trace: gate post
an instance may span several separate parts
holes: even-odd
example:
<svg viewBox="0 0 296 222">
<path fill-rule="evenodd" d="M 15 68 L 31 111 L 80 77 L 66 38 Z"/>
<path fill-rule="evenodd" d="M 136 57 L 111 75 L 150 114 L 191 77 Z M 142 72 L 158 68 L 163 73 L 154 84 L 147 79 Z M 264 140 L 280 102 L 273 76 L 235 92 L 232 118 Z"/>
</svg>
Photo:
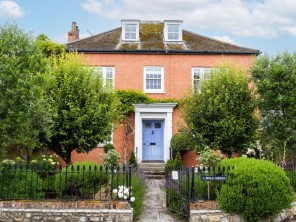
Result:
<svg viewBox="0 0 296 222">
<path fill-rule="evenodd" d="M 192 167 L 191 172 L 192 176 L 191 179 L 192 177 L 191 184 L 191 199 L 190 197 L 191 201 L 191 202 L 195 202 L 195 180 L 194 176 L 195 172 L 195 167 Z"/>
</svg>

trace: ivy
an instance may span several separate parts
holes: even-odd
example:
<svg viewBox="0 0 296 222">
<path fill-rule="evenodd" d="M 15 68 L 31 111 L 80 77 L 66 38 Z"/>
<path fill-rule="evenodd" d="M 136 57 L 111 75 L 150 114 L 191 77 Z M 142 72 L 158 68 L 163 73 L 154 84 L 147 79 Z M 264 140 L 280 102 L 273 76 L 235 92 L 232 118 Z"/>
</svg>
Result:
<svg viewBox="0 0 296 222">
<path fill-rule="evenodd" d="M 146 94 L 144 92 L 132 90 L 117 90 L 116 93 L 117 96 L 121 104 L 120 103 L 120 108 L 119 108 L 122 113 L 127 116 L 132 112 L 134 112 L 134 108 L 133 104 L 146 103 L 144 104 L 161 103 L 170 103 L 174 102 L 178 103 L 179 102 L 175 99 L 168 98 L 162 99 L 155 99 L 151 98 Z"/>
</svg>

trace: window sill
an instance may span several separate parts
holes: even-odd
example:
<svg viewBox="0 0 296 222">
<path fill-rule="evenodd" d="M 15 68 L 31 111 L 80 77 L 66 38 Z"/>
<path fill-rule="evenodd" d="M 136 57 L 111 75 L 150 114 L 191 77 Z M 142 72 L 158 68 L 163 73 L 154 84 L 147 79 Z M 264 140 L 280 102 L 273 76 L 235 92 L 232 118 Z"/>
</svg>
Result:
<svg viewBox="0 0 296 222">
<path fill-rule="evenodd" d="M 164 94 L 167 92 L 163 91 L 144 91 L 144 93 L 151 94 Z"/>
</svg>

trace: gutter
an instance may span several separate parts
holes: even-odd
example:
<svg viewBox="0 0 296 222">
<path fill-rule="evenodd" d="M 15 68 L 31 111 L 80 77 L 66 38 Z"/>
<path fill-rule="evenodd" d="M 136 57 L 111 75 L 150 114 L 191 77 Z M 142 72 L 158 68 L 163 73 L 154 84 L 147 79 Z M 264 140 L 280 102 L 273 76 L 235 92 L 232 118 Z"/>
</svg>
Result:
<svg viewBox="0 0 296 222">
<path fill-rule="evenodd" d="M 222 55 L 220 54 L 227 55 L 259 55 L 261 52 L 259 50 L 249 51 L 221 51 L 201 50 L 150 50 L 152 49 L 146 50 L 141 50 L 111 49 L 78 49 L 72 48 L 70 49 L 66 49 L 67 53 L 68 52 L 74 51 L 79 53 L 100 54 L 142 54 L 147 55 L 154 54 L 164 55 L 168 54 L 175 55 L 206 55 L 204 54 L 211 55 Z"/>
</svg>

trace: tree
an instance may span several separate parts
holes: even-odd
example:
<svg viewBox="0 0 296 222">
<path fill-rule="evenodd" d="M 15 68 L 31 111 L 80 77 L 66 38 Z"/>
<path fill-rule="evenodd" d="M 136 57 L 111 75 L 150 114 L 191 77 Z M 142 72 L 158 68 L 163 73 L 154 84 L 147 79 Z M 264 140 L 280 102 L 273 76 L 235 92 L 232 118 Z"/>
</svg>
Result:
<svg viewBox="0 0 296 222">
<path fill-rule="evenodd" d="M 207 146 L 211 146 L 214 142 L 214 148 L 219 149 L 225 154 L 230 155 L 234 152 L 240 152 L 247 148 L 250 143 L 253 142 L 257 127 L 257 120 L 255 117 L 255 99 L 248 85 L 248 78 L 246 70 L 231 64 L 225 64 L 211 70 L 210 79 L 201 83 L 201 93 L 195 92 L 185 101 L 184 118 L 187 125 L 194 138 L 197 145 L 197 152 L 202 150 Z"/>
<path fill-rule="evenodd" d="M 292 54 L 286 52 L 273 57 L 266 55 L 260 56 L 251 71 L 256 87 L 259 99 L 258 100 L 258 104 L 260 111 L 261 118 L 262 145 L 267 149 L 282 156 L 284 152 L 284 148 L 287 147 L 288 151 L 295 153 L 296 143 L 296 63 L 296 53 Z"/>
<path fill-rule="evenodd" d="M 9 152 L 11 150 L 14 155 L 20 155 L 28 160 L 30 159 L 34 148 L 40 147 L 40 137 L 49 137 L 50 129 L 50 115 L 46 107 L 46 103 L 45 91 L 47 83 L 47 75 L 48 65 L 47 61 L 38 47 L 34 43 L 33 37 L 26 33 L 15 25 L 9 24 L 0 27 L 0 143 L 1 151 L 5 150 Z"/>
<path fill-rule="evenodd" d="M 51 138 L 47 142 L 48 147 L 59 155 L 69 164 L 71 163 L 71 152 L 76 149 L 79 152 L 87 152 L 95 148 L 98 144 L 109 140 L 113 126 L 113 122 L 121 117 L 117 110 L 118 103 L 112 88 L 105 85 L 99 74 L 94 72 L 93 68 L 84 66 L 85 62 L 82 56 L 75 53 L 69 53 L 64 55 L 53 57 L 52 73 L 53 79 L 53 84 L 49 94 L 51 109 L 53 112 L 53 122 L 54 126 Z"/>
<path fill-rule="evenodd" d="M 45 56 L 49 57 L 53 55 L 61 55 L 65 53 L 65 45 L 63 44 L 59 44 L 52 41 L 44 34 L 39 34 L 41 35 L 38 35 L 35 41 L 35 45 L 36 44 L 38 48 L 40 48 Z"/>
</svg>

